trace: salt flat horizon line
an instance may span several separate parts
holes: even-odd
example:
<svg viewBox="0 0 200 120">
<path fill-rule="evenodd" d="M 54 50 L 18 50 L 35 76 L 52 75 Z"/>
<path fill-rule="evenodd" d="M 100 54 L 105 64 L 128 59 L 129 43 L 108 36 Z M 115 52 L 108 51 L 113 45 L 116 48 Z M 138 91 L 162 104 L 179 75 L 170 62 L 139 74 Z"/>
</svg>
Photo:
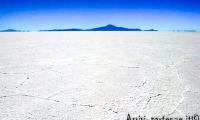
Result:
<svg viewBox="0 0 200 120">
<path fill-rule="evenodd" d="M 146 29 L 144 30 L 143 28 L 143 30 L 139 28 L 133 28 L 118 26 L 112 24 L 108 24 L 105 26 L 103 26 L 91 28 L 86 29 L 78 28 L 63 28 L 45 29 L 41 30 L 43 29 L 37 30 L 19 30 L 11 28 L 2 30 L 0 30 L 0 32 L 23 32 L 38 31 L 165 31 L 180 32 L 196 32 L 200 30 L 193 30 L 189 29 L 181 30 L 182 29 L 173 30 L 175 29 L 171 30 L 157 30 L 150 28 L 152 29 Z"/>
</svg>

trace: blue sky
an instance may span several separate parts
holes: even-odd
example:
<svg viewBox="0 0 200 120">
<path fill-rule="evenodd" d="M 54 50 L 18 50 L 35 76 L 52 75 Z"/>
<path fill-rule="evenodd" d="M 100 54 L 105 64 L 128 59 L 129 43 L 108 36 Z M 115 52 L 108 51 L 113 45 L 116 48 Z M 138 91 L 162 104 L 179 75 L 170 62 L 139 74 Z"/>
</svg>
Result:
<svg viewBox="0 0 200 120">
<path fill-rule="evenodd" d="M 200 30 L 200 0 L 69 0 L 5 0 L 0 0 L 0 30 L 8 29 L 12 28 L 22 30 L 32 30 L 51 29 L 80 28 L 84 29 L 97 27 L 102 26 L 109 24 L 113 24 L 117 26 L 120 26 L 132 28 L 150 29 L 167 30 Z"/>
</svg>

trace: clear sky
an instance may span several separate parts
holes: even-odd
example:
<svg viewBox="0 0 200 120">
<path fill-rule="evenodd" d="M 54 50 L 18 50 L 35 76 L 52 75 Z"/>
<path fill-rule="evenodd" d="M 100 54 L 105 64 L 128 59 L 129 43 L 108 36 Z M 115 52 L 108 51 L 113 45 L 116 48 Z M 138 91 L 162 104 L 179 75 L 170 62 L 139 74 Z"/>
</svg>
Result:
<svg viewBox="0 0 200 120">
<path fill-rule="evenodd" d="M 27 30 L 55 29 L 80 28 L 84 29 L 97 27 L 102 26 L 109 24 L 131 28 L 149 29 L 168 30 L 200 30 L 200 0 L 0 0 L 0 30 L 10 29 Z"/>
</svg>

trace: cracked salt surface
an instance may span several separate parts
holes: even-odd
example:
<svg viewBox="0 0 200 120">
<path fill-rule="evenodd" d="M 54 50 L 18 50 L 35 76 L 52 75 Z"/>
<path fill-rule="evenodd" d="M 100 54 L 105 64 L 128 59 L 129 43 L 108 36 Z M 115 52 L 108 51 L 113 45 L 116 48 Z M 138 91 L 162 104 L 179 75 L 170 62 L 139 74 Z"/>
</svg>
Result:
<svg viewBox="0 0 200 120">
<path fill-rule="evenodd" d="M 15 119 L 54 119 L 58 120 L 63 119 L 76 120 L 74 119 L 93 120 L 113 120 L 117 119 L 121 120 L 126 119 L 128 112 L 132 116 L 144 115 L 148 117 L 155 116 L 184 116 L 187 114 L 191 115 L 200 113 L 200 106 L 199 102 L 200 96 L 200 80 L 200 64 L 199 60 L 200 46 L 200 33 L 177 33 L 147 32 L 34 32 L 29 33 L 0 33 L 0 92 L 0 119 L 8 120 Z"/>
</svg>

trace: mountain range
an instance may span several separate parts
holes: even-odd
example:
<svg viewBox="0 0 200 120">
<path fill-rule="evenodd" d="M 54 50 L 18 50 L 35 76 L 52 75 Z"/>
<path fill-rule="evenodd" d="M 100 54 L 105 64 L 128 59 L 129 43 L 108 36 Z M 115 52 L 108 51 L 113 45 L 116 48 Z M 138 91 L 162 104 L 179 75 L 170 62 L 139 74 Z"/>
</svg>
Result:
<svg viewBox="0 0 200 120">
<path fill-rule="evenodd" d="M 157 30 L 152 29 L 148 30 L 142 30 L 138 28 L 132 28 L 118 27 L 114 25 L 110 24 L 108 24 L 108 25 L 100 27 L 93 28 L 89 29 L 81 29 L 77 28 L 65 29 L 59 29 L 45 30 L 38 30 L 41 31 L 159 31 Z M 1 32 L 28 32 L 30 31 L 25 31 L 10 29 L 6 29 L 8 30 L 4 30 L 0 31 Z"/>
<path fill-rule="evenodd" d="M 8 30 L 4 30 L 0 31 L 1 32 L 31 32 L 28 30 L 20 30 L 10 29 L 6 29 Z"/>
<path fill-rule="evenodd" d="M 4 30 L 0 31 L 1 32 L 22 32 L 20 30 L 8 29 L 6 30 Z"/>
<path fill-rule="evenodd" d="M 132 28 L 118 27 L 111 24 L 108 24 L 108 25 L 100 27 L 93 28 L 89 29 L 80 29 L 76 28 L 68 29 L 60 29 L 46 30 L 39 30 L 42 31 L 144 31 L 138 28 Z M 152 30 L 145 30 L 148 31 L 158 31 L 156 30 L 150 29 Z"/>
</svg>

